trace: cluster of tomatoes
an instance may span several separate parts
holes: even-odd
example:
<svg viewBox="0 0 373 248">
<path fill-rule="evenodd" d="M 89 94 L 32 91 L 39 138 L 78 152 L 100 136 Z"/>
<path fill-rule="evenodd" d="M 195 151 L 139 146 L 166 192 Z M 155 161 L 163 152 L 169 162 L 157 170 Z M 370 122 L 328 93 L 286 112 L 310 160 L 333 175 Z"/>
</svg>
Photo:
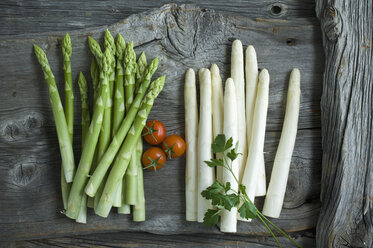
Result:
<svg viewBox="0 0 373 248">
<path fill-rule="evenodd" d="M 177 158 L 183 155 L 185 151 L 185 141 L 178 135 L 170 135 L 166 137 L 166 129 L 163 123 L 156 120 L 152 120 L 147 122 L 142 132 L 142 135 L 145 141 L 151 145 L 160 145 L 161 143 L 161 148 L 157 146 L 153 146 L 145 151 L 142 156 L 142 163 L 145 169 L 156 170 L 161 169 L 166 162 L 166 159 Z"/>
</svg>

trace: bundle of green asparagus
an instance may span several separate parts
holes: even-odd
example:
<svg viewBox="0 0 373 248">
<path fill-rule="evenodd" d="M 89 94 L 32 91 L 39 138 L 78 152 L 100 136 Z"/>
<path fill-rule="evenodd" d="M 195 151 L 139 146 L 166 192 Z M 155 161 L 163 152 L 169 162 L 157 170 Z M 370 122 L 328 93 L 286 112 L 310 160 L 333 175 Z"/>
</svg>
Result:
<svg viewBox="0 0 373 248">
<path fill-rule="evenodd" d="M 45 53 L 40 47 L 34 45 L 35 53 L 43 71 L 48 87 L 57 133 L 62 161 L 61 170 L 61 183 L 62 197 L 65 215 L 81 223 L 86 223 L 87 213 L 87 207 L 93 208 L 96 214 L 106 218 L 113 206 L 118 208 L 118 213 L 129 214 L 133 205 L 133 221 L 145 221 L 145 202 L 141 160 L 142 150 L 142 143 L 141 134 L 154 101 L 163 88 L 166 76 L 162 76 L 151 82 L 152 77 L 158 66 L 158 58 L 153 59 L 148 66 L 145 53 L 141 53 L 136 63 L 136 54 L 134 50 L 133 42 L 126 44 L 122 36 L 118 34 L 116 42 L 110 32 L 106 30 L 104 41 L 104 53 L 98 42 L 88 36 L 89 47 L 94 57 L 91 66 L 91 73 L 94 104 L 91 117 L 90 112 L 87 81 L 81 71 L 78 80 L 81 102 L 81 125 L 82 129 L 81 144 L 81 158 L 76 169 L 72 145 L 73 141 L 74 98 L 71 71 L 71 56 L 72 52 L 70 36 L 66 34 L 63 40 L 62 50 L 64 61 L 63 67 L 65 84 L 65 106 L 63 107 L 53 74 Z"/>
</svg>

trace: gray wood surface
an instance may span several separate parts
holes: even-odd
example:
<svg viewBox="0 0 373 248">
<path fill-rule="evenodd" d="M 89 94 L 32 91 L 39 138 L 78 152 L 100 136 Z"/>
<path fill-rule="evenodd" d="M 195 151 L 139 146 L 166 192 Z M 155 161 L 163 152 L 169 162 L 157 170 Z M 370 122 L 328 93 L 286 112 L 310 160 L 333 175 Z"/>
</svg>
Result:
<svg viewBox="0 0 373 248">
<path fill-rule="evenodd" d="M 235 248 L 239 247 L 260 248 L 265 248 L 276 247 L 276 243 L 272 237 L 253 237 L 245 235 L 217 234 L 195 234 L 173 235 L 162 235 L 135 233 L 127 233 L 120 232 L 116 233 L 104 234 L 85 235 L 69 237 L 36 240 L 9 242 L 3 243 L 6 248 L 22 248 L 26 247 L 30 248 L 43 247 L 68 247 L 72 248 L 93 247 L 147 247 L 151 248 L 156 247 L 181 247 L 185 248 L 190 247 L 216 247 Z M 301 233 L 293 233 L 291 236 L 300 244 L 305 248 L 314 248 L 315 244 L 314 233 L 310 232 L 303 232 Z M 284 247 L 293 247 L 291 243 L 286 238 L 280 237 L 279 239 Z"/>
<path fill-rule="evenodd" d="M 253 44 L 257 49 L 260 68 L 268 68 L 271 75 L 271 97 L 266 146 L 266 157 L 267 175 L 269 175 L 280 133 L 283 116 L 288 76 L 292 67 L 300 67 L 302 74 L 302 108 L 296 149 L 294 154 L 285 207 L 282 217 L 274 222 L 290 232 L 308 229 L 315 226 L 319 208 L 321 148 L 320 117 L 321 74 L 323 69 L 323 55 L 318 23 L 314 17 L 303 13 L 295 1 L 288 1 L 282 5 L 284 14 L 275 15 L 270 12 L 273 2 L 264 2 L 266 12 L 253 11 L 264 7 L 259 4 L 243 10 L 243 14 L 255 16 L 259 18 L 236 17 L 231 14 L 237 9 L 227 9 L 228 15 L 188 7 L 180 9 L 167 7 L 131 17 L 110 27 L 110 31 L 122 33 L 127 40 L 134 39 L 138 51 L 145 50 L 150 57 L 161 55 L 161 67 L 158 74 L 167 73 L 168 82 L 151 115 L 165 121 L 169 131 L 183 134 L 182 85 L 184 72 L 187 67 L 199 68 L 215 62 L 221 67 L 223 78 L 228 77 L 230 45 L 234 38 L 242 39 L 244 45 Z M 156 174 L 145 173 L 148 221 L 141 224 L 131 223 L 130 218 L 113 214 L 106 220 L 89 214 L 89 225 L 76 224 L 60 215 L 61 205 L 59 186 L 59 167 L 60 161 L 54 126 L 45 86 L 40 69 L 32 53 L 32 43 L 41 44 L 46 51 L 57 79 L 62 78 L 60 44 L 63 33 L 51 30 L 70 30 L 66 27 L 50 26 L 36 28 L 31 23 L 27 37 L 16 29 L 10 36 L 6 31 L 7 27 L 1 30 L 0 50 L 4 59 L 0 63 L 1 68 L 13 68 L 1 76 L 0 87 L 4 95 L 1 119 L 1 158 L 0 200 L 1 204 L 0 229 L 5 231 L 0 235 L 1 240 L 61 236 L 71 234 L 124 230 L 163 233 L 217 232 L 217 228 L 207 228 L 197 224 L 184 222 L 183 173 L 184 160 L 172 161 L 167 168 Z M 90 56 L 86 43 L 86 34 L 92 34 L 96 38 L 102 38 L 104 27 L 85 29 L 71 33 L 73 40 L 73 77 L 81 70 L 88 74 Z M 240 223 L 239 232 L 260 235 L 267 233 L 256 221 L 254 224 Z M 20 18 L 14 21 L 26 25 Z M 78 124 L 74 130 L 78 133 L 80 129 Z M 81 143 L 78 136 L 74 144 Z M 76 109 L 80 100 L 76 97 Z M 42 30 L 50 33 L 39 34 Z M 75 147 L 79 155 L 79 145 Z M 196 34 L 194 40 L 190 33 Z M 58 86 L 62 89 L 61 79 Z M 169 201 L 160 200 L 168 197 Z M 80 120 L 77 114 L 76 123 Z M 169 104 L 175 105 L 168 109 Z"/>
<path fill-rule="evenodd" d="M 317 229 L 317 247 L 373 247 L 373 162 L 372 158 L 373 144 L 372 129 L 373 125 L 372 108 L 373 104 L 372 95 L 373 83 L 372 79 L 373 57 L 372 47 L 373 27 L 373 1 L 338 1 L 318 0 L 316 9 L 323 33 L 323 43 L 326 57 L 323 90 L 321 105 L 322 114 L 323 154 L 322 188 L 321 195 L 322 207 Z"/>
</svg>

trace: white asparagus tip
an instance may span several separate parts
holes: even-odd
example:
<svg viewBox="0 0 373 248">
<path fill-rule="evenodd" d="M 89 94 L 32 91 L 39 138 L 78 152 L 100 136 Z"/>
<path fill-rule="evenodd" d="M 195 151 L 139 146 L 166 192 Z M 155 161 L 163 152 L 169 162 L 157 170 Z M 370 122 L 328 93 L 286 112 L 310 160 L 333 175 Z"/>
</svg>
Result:
<svg viewBox="0 0 373 248">
<path fill-rule="evenodd" d="M 238 48 L 242 47 L 242 42 L 239 40 L 237 39 L 233 41 L 232 46 L 233 47 L 237 47 Z"/>
<path fill-rule="evenodd" d="M 267 69 L 262 69 L 259 75 L 259 82 L 258 87 L 268 87 L 270 78 L 269 74 Z"/>
<path fill-rule="evenodd" d="M 229 95 L 235 93 L 235 86 L 234 82 L 232 78 L 228 78 L 226 81 L 225 86 L 225 92 L 226 92 L 225 94 Z"/>
<path fill-rule="evenodd" d="M 298 68 L 294 68 L 291 73 L 289 83 L 289 90 L 295 89 L 299 89 L 300 87 L 300 72 Z"/>
<path fill-rule="evenodd" d="M 189 85 L 193 85 L 194 83 L 195 73 L 193 69 L 191 68 L 190 68 L 186 71 L 186 75 L 185 84 Z"/>
<path fill-rule="evenodd" d="M 210 75 L 210 70 L 206 68 L 201 68 L 198 73 L 199 73 L 199 77 L 201 78 L 202 77 L 209 77 Z"/>
<path fill-rule="evenodd" d="M 219 68 L 216 64 L 212 64 L 210 69 L 212 74 L 219 74 Z"/>
<path fill-rule="evenodd" d="M 253 62 L 251 63 L 255 62 L 256 64 L 257 60 L 257 57 L 256 52 L 253 46 L 251 45 L 249 45 L 246 50 L 246 61 L 249 62 Z"/>
</svg>

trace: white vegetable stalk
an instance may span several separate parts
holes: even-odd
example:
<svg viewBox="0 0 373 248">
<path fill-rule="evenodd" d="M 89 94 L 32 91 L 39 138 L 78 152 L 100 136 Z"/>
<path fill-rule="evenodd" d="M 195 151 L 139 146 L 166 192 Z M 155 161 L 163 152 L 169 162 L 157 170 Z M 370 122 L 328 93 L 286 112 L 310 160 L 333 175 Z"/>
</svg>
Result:
<svg viewBox="0 0 373 248">
<path fill-rule="evenodd" d="M 213 133 L 212 142 L 218 134 L 222 134 L 223 132 L 223 118 L 224 114 L 223 99 L 223 93 L 222 80 L 220 76 L 220 72 L 218 67 L 215 63 L 211 67 L 211 72 L 212 94 L 212 121 Z M 222 172 L 223 168 L 219 166 L 217 168 L 217 174 L 216 176 L 218 181 L 222 182 Z M 222 158 L 224 154 L 217 154 L 217 158 Z"/>
<path fill-rule="evenodd" d="M 237 116 L 236 107 L 237 105 L 236 100 L 235 85 L 232 79 L 228 78 L 225 85 L 224 106 L 224 133 L 227 139 L 232 137 L 234 145 L 237 141 L 238 137 L 237 130 Z M 220 230 L 223 232 L 237 232 L 237 207 L 233 207 L 230 211 L 223 210 L 221 214 L 221 221 Z M 223 183 L 230 182 L 232 191 L 233 189 L 236 193 L 238 190 L 238 184 L 232 174 L 227 170 L 223 168 L 222 175 L 222 179 Z M 232 171 L 237 178 L 239 172 L 238 163 L 237 159 L 232 162 Z M 234 192 L 230 191 L 229 194 Z"/>
<path fill-rule="evenodd" d="M 265 165 L 264 154 L 262 154 L 261 159 L 261 161 L 259 167 L 257 182 L 255 194 L 256 197 L 261 196 L 265 196 L 266 194 L 266 178 Z"/>
<path fill-rule="evenodd" d="M 242 184 L 246 187 L 246 192 L 250 200 L 254 203 L 259 167 L 260 167 L 263 154 L 264 141 L 265 135 L 266 121 L 268 105 L 269 83 L 269 75 L 267 70 L 263 69 L 259 76 L 259 80 L 257 88 L 257 94 L 255 104 L 253 120 L 252 125 L 252 130 L 256 130 L 252 132 L 249 148 L 250 147 L 248 156 L 246 166 L 242 180 Z"/>
<path fill-rule="evenodd" d="M 197 152 L 198 130 L 198 114 L 197 99 L 195 77 L 195 73 L 193 69 L 188 69 L 186 73 L 184 91 L 185 120 L 185 130 L 186 152 L 186 165 L 185 180 L 186 214 L 186 221 L 197 221 L 197 189 L 198 191 L 197 180 L 198 177 L 197 172 Z"/>
<path fill-rule="evenodd" d="M 246 86 L 246 124 L 247 144 L 249 144 L 251 139 L 252 128 L 252 124 L 254 111 L 257 87 L 258 79 L 258 69 L 257 58 L 256 53 L 254 47 L 250 45 L 247 47 L 246 51 L 245 66 Z M 264 157 L 263 155 L 259 169 L 256 191 L 255 196 L 264 196 L 266 193 L 266 181 L 265 170 Z M 248 145 L 248 151 L 250 148 Z"/>
<path fill-rule="evenodd" d="M 247 152 L 246 131 L 246 127 L 245 104 L 245 91 L 244 68 L 244 62 L 243 49 L 242 44 L 240 40 L 235 40 L 232 45 L 231 60 L 231 77 L 235 83 L 237 103 L 237 111 L 238 131 L 239 135 L 238 140 L 239 144 L 238 148 L 238 152 L 243 155 L 238 157 L 239 169 L 239 180 L 241 180 L 245 166 L 248 150 Z"/>
<path fill-rule="evenodd" d="M 291 160 L 297 132 L 298 121 L 300 105 L 300 71 L 296 68 L 292 70 L 290 77 L 287 98 L 287 103 L 283 127 L 279 144 L 275 158 L 270 181 L 268 190 L 263 209 L 263 214 L 273 218 L 278 218 L 280 215 L 283 203 L 287 182 Z"/>
<path fill-rule="evenodd" d="M 199 70 L 200 94 L 200 118 L 198 134 L 198 148 L 197 152 L 198 156 L 198 222 L 203 222 L 204 215 L 211 206 L 211 201 L 206 199 L 202 197 L 201 192 L 214 183 L 215 177 L 214 168 L 209 167 L 204 161 L 210 161 L 212 157 L 212 151 L 211 147 L 212 141 L 212 119 L 211 96 L 211 72 L 207 69 L 203 68 Z"/>
</svg>

